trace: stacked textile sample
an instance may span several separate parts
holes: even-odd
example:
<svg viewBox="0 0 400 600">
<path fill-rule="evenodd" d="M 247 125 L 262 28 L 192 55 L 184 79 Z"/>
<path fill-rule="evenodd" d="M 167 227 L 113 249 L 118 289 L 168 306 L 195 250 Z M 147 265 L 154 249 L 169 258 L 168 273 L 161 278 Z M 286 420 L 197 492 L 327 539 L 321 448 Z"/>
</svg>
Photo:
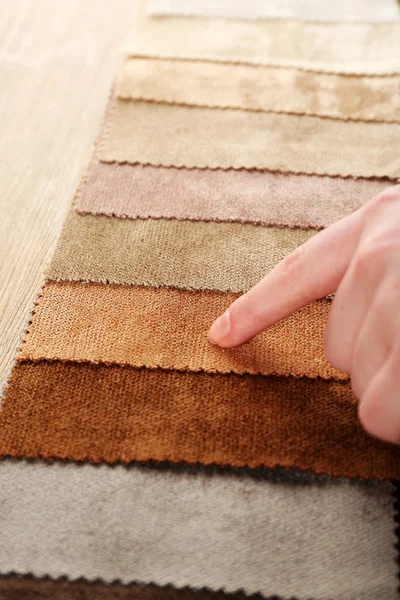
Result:
<svg viewBox="0 0 400 600">
<path fill-rule="evenodd" d="M 139 3 L 127 56 L 111 98 L 101 135 L 72 205 L 36 305 L 0 410 L 0 493 L 0 573 L 12 575 L 0 579 L 0 598 L 24 598 L 30 593 L 46 598 L 243 597 L 257 592 L 268 598 L 308 600 L 397 598 L 397 578 L 394 494 L 400 473 L 400 449 L 368 437 L 357 421 L 357 405 L 347 376 L 333 368 L 323 356 L 322 339 L 331 299 L 317 300 L 242 347 L 224 351 L 207 343 L 207 331 L 214 319 L 293 250 L 326 226 L 355 210 L 400 177 L 400 162 L 394 150 L 400 143 L 400 24 L 327 24 L 303 22 L 147 16 Z"/>
</svg>

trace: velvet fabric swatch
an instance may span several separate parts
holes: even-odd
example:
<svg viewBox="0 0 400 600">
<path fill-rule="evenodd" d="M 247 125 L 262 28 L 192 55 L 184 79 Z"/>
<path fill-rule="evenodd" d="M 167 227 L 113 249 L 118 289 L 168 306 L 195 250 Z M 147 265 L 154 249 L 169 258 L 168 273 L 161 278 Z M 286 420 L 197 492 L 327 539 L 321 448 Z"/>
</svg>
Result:
<svg viewBox="0 0 400 600">
<path fill-rule="evenodd" d="M 383 22 L 396 21 L 400 20 L 400 10 L 395 0 L 350 0 L 334 0 L 317 0 L 268 0 L 268 2 L 260 2 L 256 0 L 217 0 L 203 0 L 199 2 L 195 0 L 147 0 L 147 12 L 151 15 L 172 15 L 205 16 L 248 19 L 275 18 L 296 19 L 314 21 Z"/>
<path fill-rule="evenodd" d="M 94 157 L 86 173 L 85 182 L 76 198 L 75 209 L 82 214 L 99 214 L 137 219 L 158 218 L 187 220 L 251 222 L 266 225 L 320 229 L 328 226 L 358 209 L 389 186 L 391 182 L 360 179 L 356 180 L 315 176 L 293 175 L 265 172 L 176 169 L 100 163 Z"/>
<path fill-rule="evenodd" d="M 361 598 L 375 600 L 379 592 L 387 600 L 396 598 L 397 578 L 389 557 L 395 558 L 393 522 L 393 491 L 392 487 L 343 481 L 307 484 L 242 477 L 232 474 L 177 473 L 136 467 L 101 467 L 7 461 L 0 463 L 0 504 L 6 508 L 12 494 L 12 519 L 8 510 L 1 510 L 0 523 L 3 543 L 0 547 L 0 570 L 77 579 L 150 583 L 236 592 L 242 589 L 245 593 L 278 594 L 286 598 L 294 594 L 302 600 L 312 597 L 321 600 Z M 321 555 L 330 567 L 321 571 Z"/>
<path fill-rule="evenodd" d="M 357 404 L 348 382 L 245 375 L 228 375 L 140 369 L 125 367 L 42 361 L 38 362 L 20 362 L 15 366 L 0 412 L 0 456 L 57 458 L 97 462 L 162 461 L 256 467 L 293 467 L 322 474 L 370 479 L 376 477 L 382 480 L 400 478 L 400 448 L 374 439 L 363 430 L 357 419 Z"/>
<path fill-rule="evenodd" d="M 70 581 L 62 579 L 54 580 L 47 577 L 38 579 L 31 576 L 0 575 L 0 599 L 5 600 L 145 600 L 249 600 L 244 592 L 237 592 L 233 594 L 228 594 L 220 590 L 216 591 L 205 588 L 195 590 L 187 587 L 180 589 L 169 586 L 157 586 L 153 584 L 139 584 L 135 583 L 127 584 L 114 583 L 108 584 L 99 582 L 77 581 Z M 264 600 L 285 600 L 275 595 L 269 596 Z"/>
<path fill-rule="evenodd" d="M 175 220 L 126 220 L 93 215 L 81 216 L 71 210 L 67 216 L 58 244 L 47 272 L 47 278 L 51 280 L 85 281 L 91 282 L 175 287 L 189 289 L 205 289 L 238 292 L 246 291 L 255 284 L 282 259 L 315 234 L 314 230 L 267 228 L 250 224 L 179 221 Z"/>
<path fill-rule="evenodd" d="M 301 68 L 307 70 L 353 74 L 387 74 L 400 73 L 400 23 L 381 24 L 357 23 L 352 24 L 303 22 L 298 20 L 282 20 L 246 21 L 201 17 L 174 17 L 152 18 L 146 15 L 145 0 L 139 0 L 131 6 L 136 11 L 126 46 L 126 53 L 133 57 L 174 58 L 243 64 L 251 64 Z"/>
<path fill-rule="evenodd" d="M 223 111 L 211 109 L 115 99 L 99 151 L 99 158 L 104 161 L 159 166 L 170 166 L 192 168 L 252 169 L 304 174 L 330 175 L 348 177 L 386 177 L 392 179 L 400 178 L 400 165 L 396 153 L 392 150 L 400 145 L 400 124 L 347 122 L 305 116 L 242 111 L 227 109 Z"/>
<path fill-rule="evenodd" d="M 18 357 L 19 360 L 52 359 L 123 364 L 139 367 L 226 373 L 270 374 L 347 379 L 347 375 L 333 368 L 325 358 L 323 350 L 323 335 L 330 306 L 330 300 L 314 302 L 241 347 L 225 350 L 211 344 L 207 338 L 207 332 L 212 323 L 239 295 L 230 293 L 191 291 L 161 288 L 72 283 L 45 283 Z"/>
<path fill-rule="evenodd" d="M 182 105 L 237 109 L 316 116 L 347 120 L 400 122 L 400 76 L 383 78 L 346 76 L 309 72 L 291 68 L 263 67 L 205 62 L 192 62 L 177 60 L 157 60 L 136 58 L 127 60 L 124 64 L 117 85 L 117 95 L 123 99 L 143 100 Z"/>
</svg>

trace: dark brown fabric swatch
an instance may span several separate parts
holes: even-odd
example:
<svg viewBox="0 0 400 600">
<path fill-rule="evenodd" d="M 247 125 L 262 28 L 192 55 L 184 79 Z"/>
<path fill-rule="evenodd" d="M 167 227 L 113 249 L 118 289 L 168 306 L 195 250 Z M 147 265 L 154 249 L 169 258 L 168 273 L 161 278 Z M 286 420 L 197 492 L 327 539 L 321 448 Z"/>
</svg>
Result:
<svg viewBox="0 0 400 600">
<path fill-rule="evenodd" d="M 257 467 L 294 467 L 334 476 L 387 479 L 400 479 L 400 448 L 374 439 L 362 430 L 357 418 L 357 405 L 349 384 L 345 382 L 243 375 L 197 374 L 114 366 L 53 362 L 21 362 L 15 367 L 0 414 L 0 456 L 55 458 L 97 462 L 163 461 Z"/>
<path fill-rule="evenodd" d="M 212 591 L 207 589 L 193 590 L 189 588 L 177 589 L 171 586 L 160 587 L 152 584 L 145 585 L 135 584 L 124 585 L 118 584 L 105 584 L 100 582 L 92 583 L 84 581 L 68 581 L 60 580 L 54 581 L 48 578 L 36 579 L 30 576 L 22 577 L 14 575 L 0 576 L 0 600 L 7 600 L 247 600 L 248 596 L 241 592 L 230 594 L 220 591 Z M 262 595 L 252 595 L 253 600 L 262 600 Z M 279 596 L 270 596 L 267 600 L 280 600 Z"/>
</svg>

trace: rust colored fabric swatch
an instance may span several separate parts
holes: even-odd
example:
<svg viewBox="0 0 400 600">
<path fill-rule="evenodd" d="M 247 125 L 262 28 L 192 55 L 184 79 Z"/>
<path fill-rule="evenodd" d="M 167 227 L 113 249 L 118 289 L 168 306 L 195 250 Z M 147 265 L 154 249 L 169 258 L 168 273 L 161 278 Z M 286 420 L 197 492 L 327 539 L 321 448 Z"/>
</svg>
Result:
<svg viewBox="0 0 400 600">
<path fill-rule="evenodd" d="M 400 478 L 400 448 L 374 439 L 362 430 L 357 418 L 357 404 L 348 382 L 241 375 L 227 375 L 139 369 L 117 366 L 101 366 L 54 361 L 16 363 L 0 413 L 0 456 L 68 459 L 97 462 L 162 461 L 256 467 L 292 467 L 333 476 L 383 480 Z"/>
<path fill-rule="evenodd" d="M 183 589 L 177 589 L 172 586 L 163 587 L 152 584 L 142 585 L 134 583 L 126 585 L 116 583 L 110 584 L 96 582 L 53 580 L 48 578 L 36 579 L 30 576 L 24 577 L 13 575 L 0 577 L 0 599 L 5 600 L 131 600 L 248 600 L 248 596 L 242 592 L 237 592 L 233 594 L 228 594 L 222 591 L 213 591 L 206 588 L 194 590 L 187 587 Z M 276 595 L 263 598 L 266 600 L 281 600 Z"/>
<path fill-rule="evenodd" d="M 72 283 L 46 283 L 19 354 L 19 360 L 51 359 L 123 364 L 141 367 L 226 373 L 301 376 L 344 379 L 348 379 L 347 375 L 333 368 L 324 357 L 322 340 L 330 305 L 329 299 L 314 302 L 241 347 L 225 350 L 210 344 L 207 339 L 207 332 L 212 323 L 239 295 L 230 293 L 191 291 L 161 288 Z"/>
<path fill-rule="evenodd" d="M 316 116 L 347 120 L 400 122 L 400 77 L 396 76 L 386 78 L 345 76 L 271 67 L 259 67 L 252 65 L 237 65 L 207 62 L 192 62 L 177 60 L 137 59 L 127 59 L 124 65 L 117 86 L 117 95 L 123 99 L 143 100 L 182 105 L 250 110 Z"/>
<path fill-rule="evenodd" d="M 356 180 L 314 176 L 292 175 L 264 172 L 176 169 L 100 163 L 95 158 L 91 163 L 85 177 L 85 182 L 76 200 L 75 209 L 82 214 L 99 214 L 137 219 L 160 218 L 187 220 L 252 222 L 267 225 L 322 229 L 359 208 L 389 186 L 390 182 L 360 179 Z"/>
<path fill-rule="evenodd" d="M 174 220 L 127 220 L 88 215 L 83 217 L 71 210 L 67 216 L 60 238 L 47 273 L 47 278 L 51 280 L 83 281 L 105 283 L 147 285 L 158 287 L 164 286 L 191 289 L 205 289 L 238 292 L 246 291 L 254 285 L 282 259 L 315 234 L 315 230 L 268 228 L 248 224 L 180 221 Z"/>
<path fill-rule="evenodd" d="M 135 57 L 173 58 L 231 63 L 295 67 L 307 70 L 353 74 L 381 74 L 400 73 L 400 23 L 382 24 L 355 23 L 351 24 L 303 22 L 296 20 L 269 20 L 247 21 L 200 17 L 172 17 L 150 18 L 146 15 L 145 0 L 132 4 L 136 12 L 126 46 L 126 54 Z"/>
<path fill-rule="evenodd" d="M 348 177 L 386 177 L 394 180 L 400 177 L 400 166 L 397 154 L 392 150 L 400 145 L 400 124 L 348 122 L 305 116 L 241 111 L 228 109 L 223 110 L 152 103 L 140 101 L 125 101 L 117 98 L 114 102 L 106 131 L 99 148 L 99 158 L 105 162 L 114 162 L 171 167 L 226 169 L 256 169 L 301 174 L 326 175 Z"/>
</svg>

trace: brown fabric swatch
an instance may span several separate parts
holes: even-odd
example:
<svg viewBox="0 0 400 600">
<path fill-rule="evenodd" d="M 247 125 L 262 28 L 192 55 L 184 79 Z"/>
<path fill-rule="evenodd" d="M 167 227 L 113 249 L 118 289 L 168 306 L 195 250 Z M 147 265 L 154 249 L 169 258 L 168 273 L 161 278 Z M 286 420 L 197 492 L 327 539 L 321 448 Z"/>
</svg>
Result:
<svg viewBox="0 0 400 600">
<path fill-rule="evenodd" d="M 103 283 L 148 285 L 158 287 L 164 286 L 191 289 L 205 289 L 238 292 L 246 291 L 254 285 L 282 259 L 315 234 L 314 230 L 267 228 L 248 224 L 180 221 L 174 220 L 127 220 L 88 215 L 82 217 L 71 210 L 67 216 L 60 238 L 47 273 L 49 280 L 88 281 Z"/>
<path fill-rule="evenodd" d="M 400 146 L 400 124 L 348 122 L 306 116 L 200 108 L 115 99 L 99 152 L 100 161 L 111 162 L 193 168 L 251 169 L 277 171 L 299 174 L 309 174 L 351 177 L 386 177 L 393 179 L 400 178 L 400 164 L 397 153 L 392 150 Z"/>
<path fill-rule="evenodd" d="M 22 577 L 14 575 L 0 576 L 0 600 L 248 600 L 248 596 L 242 592 L 230 593 L 228 594 L 222 591 L 213 591 L 205 588 L 198 590 L 193 590 L 189 588 L 177 589 L 172 586 L 161 587 L 152 584 L 142 585 L 134 583 L 126 585 L 79 581 L 52 580 L 48 578 L 44 579 L 36 579 L 32 577 Z M 275 595 L 263 598 L 266 600 L 281 600 Z"/>
<path fill-rule="evenodd" d="M 294 67 L 315 71 L 360 74 L 381 74 L 400 73 L 400 23 L 381 24 L 355 23 L 351 24 L 303 22 L 296 20 L 269 20 L 247 21 L 200 17 L 147 17 L 145 0 L 133 3 L 135 14 L 126 47 L 127 54 L 135 57 L 176 58 L 219 62 Z"/>
<path fill-rule="evenodd" d="M 329 299 L 314 302 L 241 347 L 225 350 L 211 344 L 207 339 L 207 332 L 212 323 L 239 295 L 230 293 L 191 291 L 173 289 L 74 283 L 45 283 L 18 358 L 31 360 L 50 359 L 124 364 L 139 367 L 226 373 L 275 375 L 285 375 L 347 379 L 347 375 L 333 368 L 324 357 L 322 340 L 330 305 Z"/>
<path fill-rule="evenodd" d="M 126 585 L 79 581 L 69 582 L 71 581 L 44 579 L 36 579 L 32 577 L 22 577 L 14 575 L 0 576 L 0 600 L 141 600 L 247 600 L 247 596 L 241 592 L 234 594 L 226 594 L 222 591 L 213 591 L 205 589 L 195 591 L 188 588 L 176 589 L 171 586 L 161 587 L 151 584 L 147 585 L 133 584 Z"/>
<path fill-rule="evenodd" d="M 388 187 L 389 182 L 360 179 L 356 180 L 326 177 L 282 174 L 268 172 L 193 170 L 170 168 L 161 168 L 101 163 L 94 159 L 90 165 L 85 178 L 86 182 L 76 200 L 75 207 L 78 212 L 130 218 L 162 218 L 186 220 L 254 222 L 258 224 L 320 229 L 328 226 L 357 209 Z"/>
<path fill-rule="evenodd" d="M 262 68 L 250 65 L 236 65 L 207 62 L 192 62 L 176 60 L 127 59 L 124 65 L 117 86 L 117 95 L 123 99 L 145 100 L 182 105 L 250 110 L 278 113 L 301 114 L 347 120 L 400 122 L 400 77 L 396 76 L 383 78 L 342 76 L 334 74 L 321 74 L 288 68 L 266 67 Z"/>
<path fill-rule="evenodd" d="M 321 474 L 354 478 L 400 479 L 400 448 L 374 439 L 362 430 L 357 418 L 357 404 L 348 382 L 241 375 L 227 375 L 139 369 L 117 366 L 99 366 L 55 361 L 51 362 L 20 362 L 15 366 L 0 412 L 0 456 L 69 459 L 97 462 L 163 461 L 257 467 L 293 467 Z"/>
</svg>

